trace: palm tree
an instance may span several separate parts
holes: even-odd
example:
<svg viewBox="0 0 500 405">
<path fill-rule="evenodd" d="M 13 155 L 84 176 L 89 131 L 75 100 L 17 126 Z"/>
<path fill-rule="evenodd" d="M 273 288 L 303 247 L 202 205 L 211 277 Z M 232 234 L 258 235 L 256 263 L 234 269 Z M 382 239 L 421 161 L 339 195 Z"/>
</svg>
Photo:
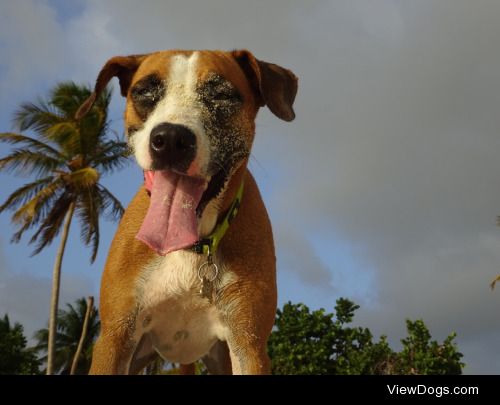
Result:
<svg viewBox="0 0 500 405">
<path fill-rule="evenodd" d="M 77 370 L 79 360 L 85 343 L 87 338 L 87 334 L 89 326 L 90 318 L 94 309 L 94 296 L 88 296 L 86 304 L 86 310 L 82 326 L 82 329 L 80 337 L 77 348 L 74 355 L 70 372 L 71 375 L 75 374 Z"/>
<path fill-rule="evenodd" d="M 87 309 L 87 303 L 85 298 L 77 299 L 74 305 L 67 304 L 67 310 L 58 310 L 58 325 L 55 343 L 55 348 L 53 369 L 54 373 L 69 374 L 71 369 L 75 353 L 77 350 L 82 330 Z M 87 333 L 82 348 L 77 368 L 75 374 L 87 374 L 90 368 L 93 344 L 99 333 L 100 323 L 97 310 L 94 305 L 91 310 L 88 322 Z M 41 329 L 36 331 L 34 337 L 38 341 L 33 349 L 41 355 L 40 360 L 47 361 L 48 335 L 48 329 Z"/>
<path fill-rule="evenodd" d="M 91 262 L 96 258 L 99 242 L 99 217 L 105 213 L 109 219 L 118 220 L 123 213 L 123 207 L 114 195 L 99 182 L 100 176 L 123 166 L 127 162 L 128 150 L 126 143 L 108 137 L 109 125 L 107 112 L 111 97 L 111 91 L 103 92 L 88 115 L 79 121 L 74 118 L 75 112 L 91 93 L 89 88 L 70 82 L 55 85 L 48 100 L 40 99 L 35 103 L 22 104 L 14 117 L 14 123 L 20 132 L 32 130 L 34 137 L 18 133 L 0 133 L 0 141 L 17 146 L 9 155 L 0 159 L 0 170 L 7 170 L 19 175 L 35 176 L 35 180 L 15 190 L 0 207 L 0 212 L 9 209 L 13 211 L 12 221 L 19 226 L 11 241 L 18 243 L 25 231 L 35 228 L 29 243 L 36 243 L 33 255 L 37 254 L 53 241 L 62 229 L 62 234 L 54 265 L 49 323 L 48 356 L 47 374 L 52 374 L 57 317 L 61 265 L 72 218 L 74 214 L 80 219 L 82 241 L 87 245 L 92 245 Z"/>
</svg>

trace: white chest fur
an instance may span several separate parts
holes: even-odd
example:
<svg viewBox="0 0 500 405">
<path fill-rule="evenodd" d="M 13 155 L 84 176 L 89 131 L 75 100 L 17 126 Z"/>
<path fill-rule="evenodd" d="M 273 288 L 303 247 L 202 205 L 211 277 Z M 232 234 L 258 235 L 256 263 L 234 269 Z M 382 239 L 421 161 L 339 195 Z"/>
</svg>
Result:
<svg viewBox="0 0 500 405">
<path fill-rule="evenodd" d="M 219 313 L 214 305 L 200 295 L 201 282 L 198 278 L 197 270 L 206 258 L 191 252 L 183 251 L 177 251 L 157 260 L 149 265 L 143 272 L 137 286 L 137 294 L 140 308 L 136 323 L 136 337 L 138 341 L 142 335 L 149 334 L 154 349 L 165 359 L 174 362 L 185 364 L 195 361 L 207 353 L 217 340 L 226 340 L 227 329 Z M 231 273 L 225 271 L 220 274 L 220 287 L 231 279 Z"/>
</svg>

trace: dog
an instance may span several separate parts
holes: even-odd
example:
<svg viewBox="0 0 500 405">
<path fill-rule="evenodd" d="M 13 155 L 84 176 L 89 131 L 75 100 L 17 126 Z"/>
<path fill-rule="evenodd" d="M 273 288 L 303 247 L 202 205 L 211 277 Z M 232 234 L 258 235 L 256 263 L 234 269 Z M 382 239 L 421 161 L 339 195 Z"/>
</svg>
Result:
<svg viewBox="0 0 500 405">
<path fill-rule="evenodd" d="M 269 374 L 271 368 L 266 346 L 274 322 L 277 300 L 275 265 L 276 261 L 271 224 L 256 183 L 246 167 L 255 133 L 255 118 L 260 107 L 265 106 L 280 119 L 291 122 L 295 117 L 293 107 L 298 85 L 298 78 L 289 70 L 277 65 L 259 60 L 248 50 L 222 51 L 196 51 L 170 50 L 141 55 L 119 56 L 109 59 L 99 73 L 92 93 L 75 114 L 78 120 L 84 116 L 113 77 L 118 77 L 122 96 L 126 97 L 125 130 L 128 142 L 138 164 L 144 172 L 145 181 L 124 213 L 111 245 L 101 282 L 100 301 L 101 332 L 93 351 L 90 374 L 137 374 L 159 355 L 164 359 L 181 365 L 181 373 L 193 373 L 195 360 L 202 359 L 210 374 Z"/>
</svg>

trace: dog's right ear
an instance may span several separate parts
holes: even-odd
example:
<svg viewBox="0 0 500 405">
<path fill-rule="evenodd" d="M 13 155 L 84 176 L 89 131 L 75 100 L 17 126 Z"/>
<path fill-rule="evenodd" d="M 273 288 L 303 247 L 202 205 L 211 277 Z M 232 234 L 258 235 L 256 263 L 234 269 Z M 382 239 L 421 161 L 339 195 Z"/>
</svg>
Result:
<svg viewBox="0 0 500 405">
<path fill-rule="evenodd" d="M 95 85 L 94 90 L 86 101 L 80 106 L 75 115 L 75 119 L 79 120 L 85 116 L 89 112 L 96 100 L 112 78 L 114 77 L 118 77 L 122 96 L 126 97 L 133 75 L 142 62 L 148 55 L 132 55 L 128 56 L 117 56 L 108 60 L 99 73 Z"/>
</svg>

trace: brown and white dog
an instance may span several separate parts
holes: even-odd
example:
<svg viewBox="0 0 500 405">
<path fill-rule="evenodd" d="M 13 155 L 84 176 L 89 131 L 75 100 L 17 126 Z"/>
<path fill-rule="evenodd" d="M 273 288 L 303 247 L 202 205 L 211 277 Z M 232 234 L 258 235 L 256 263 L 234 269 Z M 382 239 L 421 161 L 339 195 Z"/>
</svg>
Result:
<svg viewBox="0 0 500 405">
<path fill-rule="evenodd" d="M 292 72 L 277 65 L 258 60 L 249 51 L 188 51 L 174 50 L 141 55 L 111 57 L 99 73 L 93 93 L 77 112 L 77 119 L 86 114 L 112 77 L 118 77 L 122 95 L 127 97 L 125 124 L 128 141 L 138 163 L 145 172 L 148 188 L 141 187 L 124 214 L 112 243 L 102 279 L 100 300 L 101 334 L 94 348 L 91 374 L 132 374 L 140 372 L 159 353 L 164 359 L 184 365 L 181 369 L 187 373 L 193 370 L 192 363 L 202 358 L 210 373 L 263 374 L 271 372 L 265 345 L 273 325 L 276 307 L 275 255 L 271 225 L 257 186 L 246 166 L 254 137 L 256 113 L 261 106 L 267 105 L 276 116 L 289 122 L 294 119 L 293 103 L 297 89 L 297 78 Z M 199 269 L 207 260 L 207 255 L 197 253 L 190 248 L 199 240 L 210 235 L 229 210 L 243 181 L 244 189 L 238 212 L 213 255 L 217 270 L 208 282 L 212 295 L 203 294 Z"/>
</svg>

